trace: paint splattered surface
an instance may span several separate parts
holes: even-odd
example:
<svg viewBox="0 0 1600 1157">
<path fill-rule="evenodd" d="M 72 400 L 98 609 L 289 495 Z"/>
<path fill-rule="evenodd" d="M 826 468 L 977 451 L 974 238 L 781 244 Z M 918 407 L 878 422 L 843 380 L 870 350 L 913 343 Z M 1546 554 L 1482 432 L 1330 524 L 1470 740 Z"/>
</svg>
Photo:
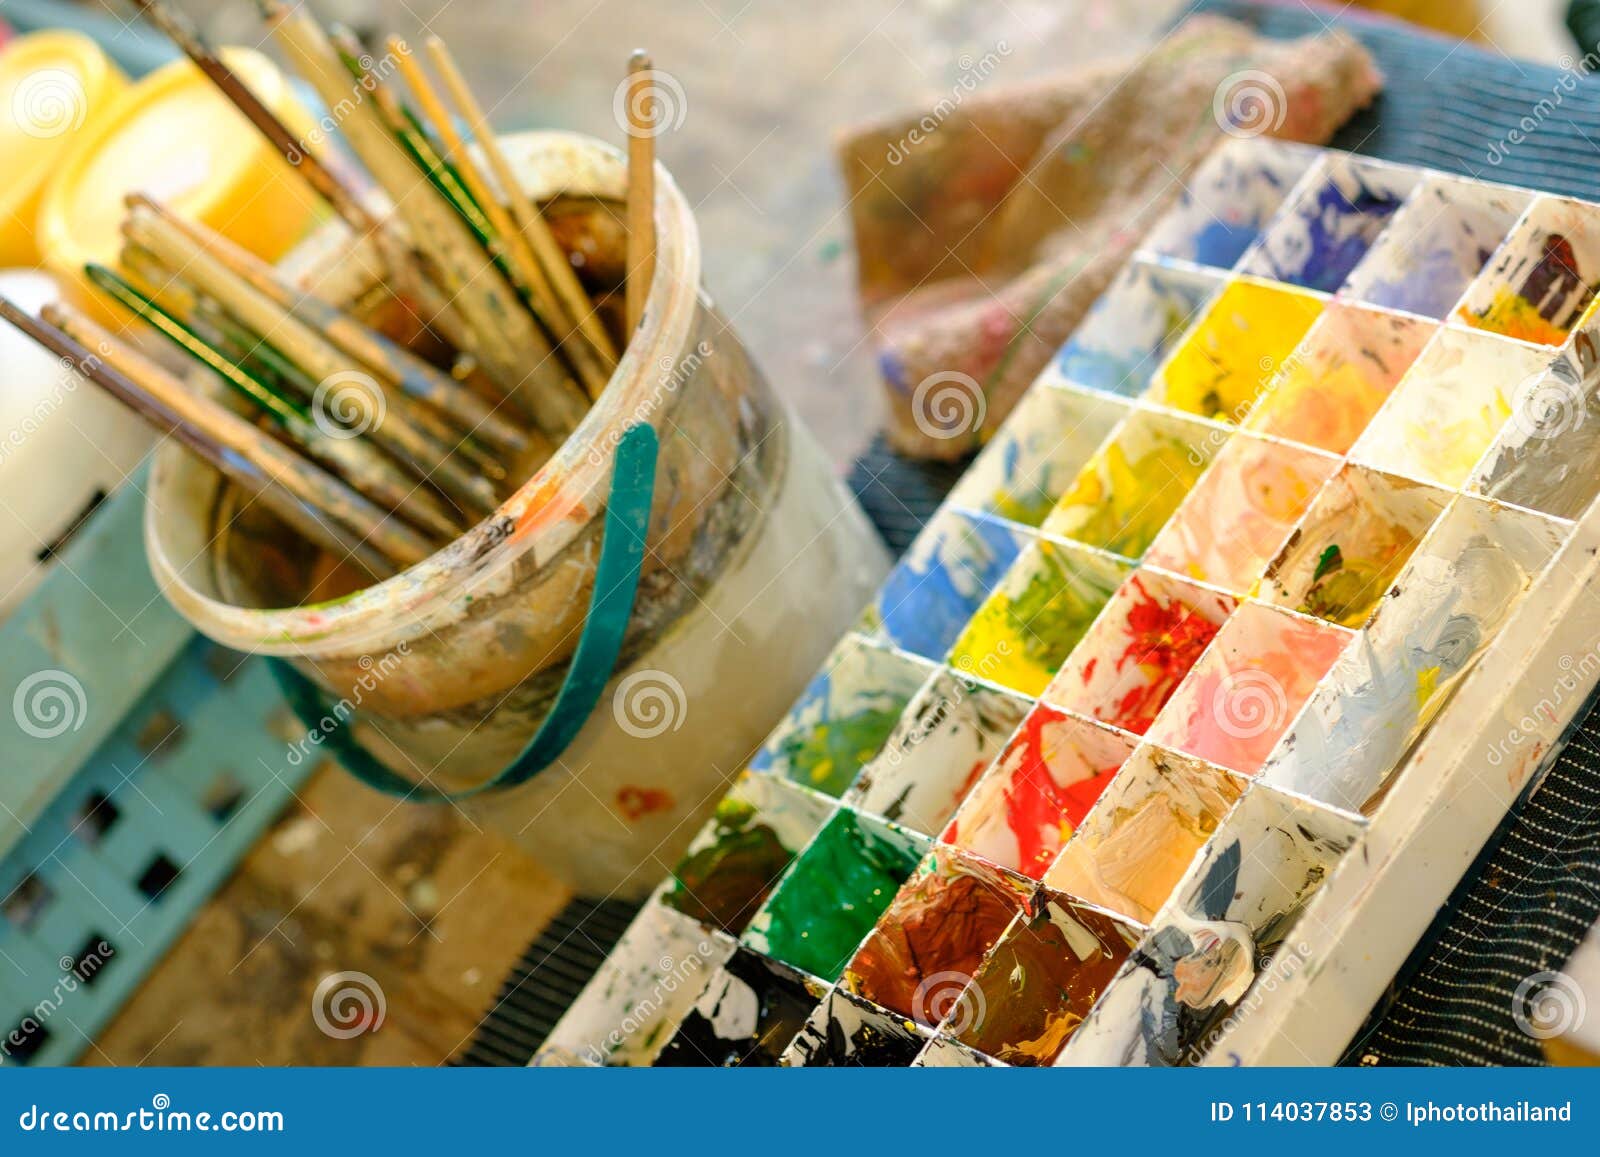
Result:
<svg viewBox="0 0 1600 1157">
<path fill-rule="evenodd" d="M 1526 600 L 1600 490 L 1600 207 L 1268 142 L 1232 140 L 1218 151 L 964 477 L 860 622 L 769 739 L 616 955 L 606 983 L 563 1023 L 557 1044 L 580 1063 L 984 1066 L 1196 1063 L 1284 945 L 1317 889 L 1359 851 L 1372 812 L 1400 780 L 1431 725 Z M 685 972 L 686 945 L 705 963 Z"/>
</svg>

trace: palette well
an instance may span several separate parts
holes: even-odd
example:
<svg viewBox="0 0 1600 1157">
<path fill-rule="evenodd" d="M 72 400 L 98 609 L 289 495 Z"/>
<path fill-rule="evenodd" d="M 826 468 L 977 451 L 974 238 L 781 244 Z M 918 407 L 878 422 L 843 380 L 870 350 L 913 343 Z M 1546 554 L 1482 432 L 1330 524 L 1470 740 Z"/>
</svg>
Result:
<svg viewBox="0 0 1600 1157">
<path fill-rule="evenodd" d="M 1600 206 L 1261 139 L 1222 143 L 952 491 L 851 633 L 772 734 L 552 1039 L 547 1063 L 968 1067 L 1332 1060 L 1600 674 L 1600 600 L 1579 598 L 1579 583 L 1600 584 L 1600 309 Z M 1594 626 L 1592 654 L 1544 619 L 1560 610 Z"/>
</svg>

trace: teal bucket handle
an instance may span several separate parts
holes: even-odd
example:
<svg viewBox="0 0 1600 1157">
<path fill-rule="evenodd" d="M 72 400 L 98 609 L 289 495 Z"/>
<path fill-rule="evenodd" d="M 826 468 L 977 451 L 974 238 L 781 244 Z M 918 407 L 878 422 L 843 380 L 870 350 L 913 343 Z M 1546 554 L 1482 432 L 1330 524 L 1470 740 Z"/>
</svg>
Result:
<svg viewBox="0 0 1600 1157">
<path fill-rule="evenodd" d="M 560 757 L 590 717 L 613 673 L 637 597 L 653 496 L 658 437 L 652 426 L 640 422 L 629 427 L 619 440 L 591 602 L 580 638 L 552 708 L 522 753 L 498 774 L 476 786 L 452 793 L 400 775 L 381 762 L 354 737 L 345 716 L 330 715 L 322 690 L 284 659 L 268 658 L 269 667 L 294 714 L 309 731 L 323 733 L 323 743 L 349 773 L 372 788 L 389 795 L 424 802 L 456 801 L 525 783 Z M 332 718 L 332 729 L 323 727 Z"/>
</svg>

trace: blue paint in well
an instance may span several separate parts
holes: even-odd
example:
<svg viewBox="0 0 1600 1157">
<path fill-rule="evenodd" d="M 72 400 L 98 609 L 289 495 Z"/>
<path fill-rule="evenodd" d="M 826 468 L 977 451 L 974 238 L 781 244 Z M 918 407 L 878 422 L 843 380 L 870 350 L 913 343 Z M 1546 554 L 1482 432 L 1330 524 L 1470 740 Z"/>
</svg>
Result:
<svg viewBox="0 0 1600 1157">
<path fill-rule="evenodd" d="M 1372 189 L 1358 181 L 1353 197 L 1333 183 L 1326 184 L 1318 193 L 1313 205 L 1302 210 L 1299 216 L 1306 233 L 1303 252 L 1298 267 L 1278 270 L 1284 279 L 1305 287 L 1330 293 L 1336 291 L 1367 251 L 1376 235 L 1401 204 L 1399 198 Z"/>
<path fill-rule="evenodd" d="M 883 629 L 895 644 L 907 651 L 935 660 L 943 658 L 991 589 L 998 584 L 1021 550 L 1019 537 L 1002 522 L 990 518 L 961 516 L 950 520 L 947 531 L 926 550 L 914 548 L 889 575 L 878 595 L 878 607 Z"/>
<path fill-rule="evenodd" d="M 1236 222 L 1221 220 L 1211 220 L 1193 238 L 1193 260 L 1199 264 L 1222 268 L 1231 268 L 1242 256 L 1259 235 L 1259 223 L 1253 220 Z"/>
</svg>

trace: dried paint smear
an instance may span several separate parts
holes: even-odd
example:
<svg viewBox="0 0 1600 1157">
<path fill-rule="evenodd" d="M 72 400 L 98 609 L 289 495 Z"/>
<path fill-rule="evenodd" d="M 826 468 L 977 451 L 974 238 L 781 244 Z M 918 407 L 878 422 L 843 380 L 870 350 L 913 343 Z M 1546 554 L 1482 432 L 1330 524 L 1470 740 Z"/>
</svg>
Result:
<svg viewBox="0 0 1600 1157">
<path fill-rule="evenodd" d="M 1594 298 L 1597 235 L 1593 209 L 1588 209 L 1585 221 L 1569 221 L 1576 229 L 1547 228 L 1540 217 L 1572 218 L 1573 211 L 1548 199 L 1537 204 L 1526 224 L 1507 244 L 1493 269 L 1487 272 L 1456 314 L 1467 324 L 1532 343 L 1555 346 L 1563 344 Z"/>
<path fill-rule="evenodd" d="M 777 1065 L 787 1044 L 802 1030 L 811 1014 L 828 990 L 824 984 L 784 965 L 739 948 L 715 975 L 654 1063 L 661 1067 L 771 1067 Z"/>
<path fill-rule="evenodd" d="M 1149 571 L 1142 571 L 1131 576 L 1044 695 L 1048 702 L 1136 734 L 1144 734 L 1237 604 L 1233 598 Z"/>
<path fill-rule="evenodd" d="M 1139 750 L 1115 779 L 1044 878 L 1046 886 L 1083 899 L 1142 923 L 1149 922 L 1243 790 L 1243 781 L 1184 757 L 1147 747 Z"/>
<path fill-rule="evenodd" d="M 830 982 L 836 980 L 849 958 L 916 865 L 927 844 L 904 831 L 849 811 L 838 812 L 791 867 L 744 934 L 744 944 Z"/>
<path fill-rule="evenodd" d="M 1305 903 L 1360 833 L 1354 821 L 1260 788 L 1245 797 L 1199 862 L 1182 895 L 1160 915 L 1111 987 L 1116 991 L 1075 1037 L 1064 1063 L 1176 1065 L 1191 1062 L 1203 1053 L 1208 1035 L 1248 991 L 1258 971 L 1286 939 Z"/>
<path fill-rule="evenodd" d="M 1280 978 L 1333 965 L 1362 946 L 1327 941 L 1365 877 L 1367 823 L 1413 765 L 1448 757 L 1462 737 L 1436 733 L 1458 688 L 1505 677 L 1527 642 L 1509 634 L 1600 491 L 1600 207 L 1263 139 L 1228 139 L 1213 153 L 967 471 L 867 609 L 759 751 L 542 1051 L 539 1063 L 596 1065 L 976 1067 L 1226 1062 L 1213 1047 L 1257 1005 L 1269 1011 L 1244 1030 L 1252 1049 L 1286 1024 Z M 1340 871 L 1357 887 L 1317 894 Z"/>
<path fill-rule="evenodd" d="M 1364 624 L 1444 505 L 1448 496 L 1431 487 L 1349 466 L 1324 488 L 1302 525 L 1271 566 L 1261 588 L 1268 601 L 1344 626 L 1357 628 Z"/>
<path fill-rule="evenodd" d="M 1129 737 L 1042 705 L 1035 707 L 996 764 L 971 793 L 941 838 L 1006 868 L 1038 880 L 1054 860 L 1062 845 L 1083 820 L 1134 748 Z"/>
<path fill-rule="evenodd" d="M 1131 559 L 1140 558 L 1205 468 L 1221 441 L 1216 433 L 1196 424 L 1140 413 L 1119 428 L 1091 460 L 1044 521 L 1044 531 Z"/>
<path fill-rule="evenodd" d="M 1227 623 L 1151 731 L 1150 740 L 1246 775 L 1256 773 L 1315 687 L 1351 640 L 1348 633 L 1256 604 L 1244 605 Z"/>
<path fill-rule="evenodd" d="M 970 988 L 955 999 L 947 1031 L 958 1040 L 1011 1065 L 1050 1065 L 1083 1021 L 1137 940 L 1138 930 L 1107 915 L 1057 897 L 1045 897 L 1033 916 L 1019 917 L 977 973 Z"/>
<path fill-rule="evenodd" d="M 1231 440 L 1150 549 L 1146 562 L 1240 594 L 1250 591 L 1324 483 L 1339 466 L 1337 459 L 1300 449 L 1241 435 Z"/>
<path fill-rule="evenodd" d="M 1025 904 L 1032 889 L 1018 879 L 954 850 L 944 849 L 926 859 L 899 892 L 845 970 L 843 984 L 852 991 L 931 1028 L 941 1023 L 960 987 L 955 977 L 970 977 Z"/>
<path fill-rule="evenodd" d="M 1220 284 L 1211 277 L 1137 263 L 1130 264 L 1108 289 L 1058 355 L 1057 367 L 1062 377 L 1075 384 L 1130 397 L 1142 394 L 1173 340 L 1187 329 L 1193 317 Z"/>
<path fill-rule="evenodd" d="M 841 645 L 750 763 L 751 770 L 781 775 L 810 788 L 836 797 L 847 788 L 861 768 L 880 751 L 915 692 L 928 679 L 930 668 L 853 638 Z"/>
<path fill-rule="evenodd" d="M 1011 528 L 995 519 L 945 512 L 917 540 L 884 583 L 863 621 L 862 630 L 885 638 L 909 652 L 934 660 L 942 659 L 976 610 L 1001 580 L 1022 549 L 1023 539 Z"/>
<path fill-rule="evenodd" d="M 910 704 L 880 755 L 867 765 L 843 802 L 924 833 L 935 834 L 944 826 L 973 785 L 998 754 L 1027 711 L 1028 701 L 950 674 L 940 674 Z"/>
<path fill-rule="evenodd" d="M 737 936 L 755 914 L 787 866 L 828 818 L 830 805 L 779 780 L 746 772 L 732 791 L 718 803 L 712 819 L 691 844 L 661 894 L 663 904 Z"/>
<path fill-rule="evenodd" d="M 1114 560 L 1040 541 L 1021 557 L 998 591 L 980 608 L 952 650 L 949 661 L 957 670 L 1001 684 L 1026 695 L 1038 696 L 1081 639 L 1126 572 L 1126 566 Z"/>
<path fill-rule="evenodd" d="M 1246 428 L 1339 454 L 1350 450 L 1406 371 L 1411 366 L 1437 327 L 1421 321 L 1338 304 L 1329 307 L 1289 358 L 1251 412 Z"/>
</svg>

